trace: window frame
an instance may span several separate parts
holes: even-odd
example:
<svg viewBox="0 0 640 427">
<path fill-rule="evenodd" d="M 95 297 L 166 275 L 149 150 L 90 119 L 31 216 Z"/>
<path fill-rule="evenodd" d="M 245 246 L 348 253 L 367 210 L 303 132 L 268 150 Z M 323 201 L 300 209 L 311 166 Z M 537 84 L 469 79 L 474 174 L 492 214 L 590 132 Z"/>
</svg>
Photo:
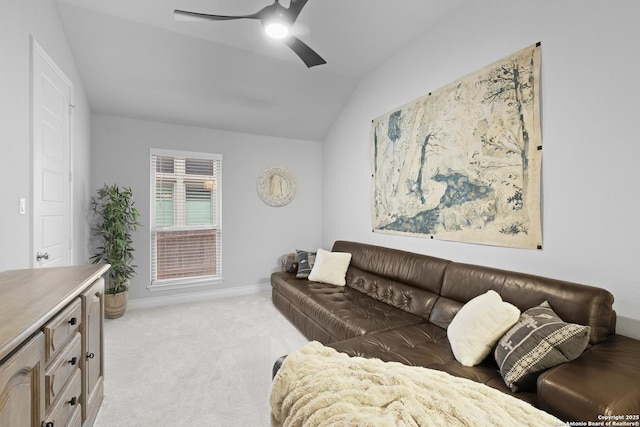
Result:
<svg viewBox="0 0 640 427">
<path fill-rule="evenodd" d="M 151 148 L 149 151 L 150 209 L 149 223 L 150 261 L 149 265 L 150 281 L 147 287 L 150 291 L 158 291 L 220 284 L 224 282 L 222 271 L 222 236 L 223 232 L 222 219 L 222 170 L 223 156 L 220 154 Z M 216 185 L 215 196 L 215 210 L 213 214 L 215 218 L 214 225 L 198 226 L 181 225 L 168 227 L 164 226 L 156 227 L 156 176 L 154 156 L 203 160 L 212 160 L 218 162 L 217 168 L 213 167 Z M 156 245 L 156 238 L 154 234 L 164 229 L 166 231 L 171 230 L 180 231 L 216 229 L 216 275 L 154 280 L 154 272 Z M 178 185 L 174 182 L 173 200 L 175 205 L 178 195 L 184 193 L 185 198 L 184 203 L 186 207 L 186 182 L 199 180 L 183 179 L 185 186 L 184 192 L 177 189 Z M 188 176 L 185 169 L 184 175 Z"/>
</svg>

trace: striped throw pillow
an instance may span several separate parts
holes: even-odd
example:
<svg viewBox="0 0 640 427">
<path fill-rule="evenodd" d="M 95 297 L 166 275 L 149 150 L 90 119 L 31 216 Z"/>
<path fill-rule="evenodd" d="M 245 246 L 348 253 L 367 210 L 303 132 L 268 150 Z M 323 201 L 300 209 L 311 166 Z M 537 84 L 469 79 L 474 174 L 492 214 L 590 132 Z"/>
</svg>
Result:
<svg viewBox="0 0 640 427">
<path fill-rule="evenodd" d="M 590 327 L 565 322 L 553 311 L 548 302 L 544 301 L 541 305 L 532 308 L 524 312 L 516 324 L 500 339 L 494 352 L 495 359 L 499 366 L 501 374 L 506 384 L 513 392 L 535 389 L 538 375 L 545 370 L 565 362 L 570 361 L 580 356 L 589 343 Z"/>
</svg>

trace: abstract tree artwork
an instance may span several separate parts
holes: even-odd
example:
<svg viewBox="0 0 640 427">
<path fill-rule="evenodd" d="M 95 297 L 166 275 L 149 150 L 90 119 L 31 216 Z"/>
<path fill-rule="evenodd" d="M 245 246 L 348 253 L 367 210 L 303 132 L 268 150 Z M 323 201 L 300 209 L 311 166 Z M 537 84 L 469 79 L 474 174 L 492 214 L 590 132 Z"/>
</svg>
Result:
<svg viewBox="0 0 640 427">
<path fill-rule="evenodd" d="M 539 42 L 405 105 L 372 121 L 372 215 L 374 232 L 410 235 L 462 242 L 522 248 L 542 248 L 540 197 L 541 143 L 540 112 L 540 64 L 541 48 Z"/>
</svg>

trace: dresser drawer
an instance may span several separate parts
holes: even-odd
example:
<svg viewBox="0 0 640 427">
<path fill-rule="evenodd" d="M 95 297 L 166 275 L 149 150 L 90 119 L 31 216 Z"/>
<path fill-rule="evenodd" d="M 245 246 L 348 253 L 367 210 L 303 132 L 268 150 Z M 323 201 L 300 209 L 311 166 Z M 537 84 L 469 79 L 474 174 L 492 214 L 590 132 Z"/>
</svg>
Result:
<svg viewBox="0 0 640 427">
<path fill-rule="evenodd" d="M 74 333 L 79 330 L 79 326 L 82 321 L 82 308 L 80 299 L 76 299 L 49 322 L 46 325 L 44 329 L 45 335 L 45 358 L 47 363 L 56 356 Z"/>
<path fill-rule="evenodd" d="M 78 406 L 75 410 L 72 416 L 72 417 L 67 424 L 66 427 L 82 427 L 82 416 L 81 405 L 76 405 Z"/>
<path fill-rule="evenodd" d="M 76 331 L 71 341 L 61 352 L 48 367 L 45 374 L 45 406 L 47 410 L 54 403 L 56 398 L 60 395 L 64 387 L 72 376 L 75 371 L 79 369 L 82 350 L 81 349 L 81 335 Z"/>
<path fill-rule="evenodd" d="M 64 388 L 63 393 L 48 412 L 44 424 L 52 422 L 55 427 L 68 425 L 72 418 L 81 407 L 81 374 L 80 370 L 76 370 L 70 383 Z"/>
</svg>

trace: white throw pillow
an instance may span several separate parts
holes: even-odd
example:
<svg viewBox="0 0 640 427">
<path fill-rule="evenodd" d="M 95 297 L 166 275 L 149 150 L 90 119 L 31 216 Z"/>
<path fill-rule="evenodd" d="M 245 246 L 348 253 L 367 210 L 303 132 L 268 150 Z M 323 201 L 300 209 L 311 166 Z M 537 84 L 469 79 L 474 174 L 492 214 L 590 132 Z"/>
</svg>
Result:
<svg viewBox="0 0 640 427">
<path fill-rule="evenodd" d="M 470 300 L 458 311 L 447 330 L 447 335 L 455 358 L 464 366 L 475 366 L 484 360 L 497 342 L 519 319 L 520 311 L 517 307 L 503 301 L 497 292 L 490 290 L 489 291 Z"/>
<path fill-rule="evenodd" d="M 346 286 L 346 272 L 349 266 L 352 255 L 351 253 L 337 252 L 332 252 L 321 249 L 318 249 L 313 267 L 309 275 L 308 280 L 341 286 Z"/>
</svg>

